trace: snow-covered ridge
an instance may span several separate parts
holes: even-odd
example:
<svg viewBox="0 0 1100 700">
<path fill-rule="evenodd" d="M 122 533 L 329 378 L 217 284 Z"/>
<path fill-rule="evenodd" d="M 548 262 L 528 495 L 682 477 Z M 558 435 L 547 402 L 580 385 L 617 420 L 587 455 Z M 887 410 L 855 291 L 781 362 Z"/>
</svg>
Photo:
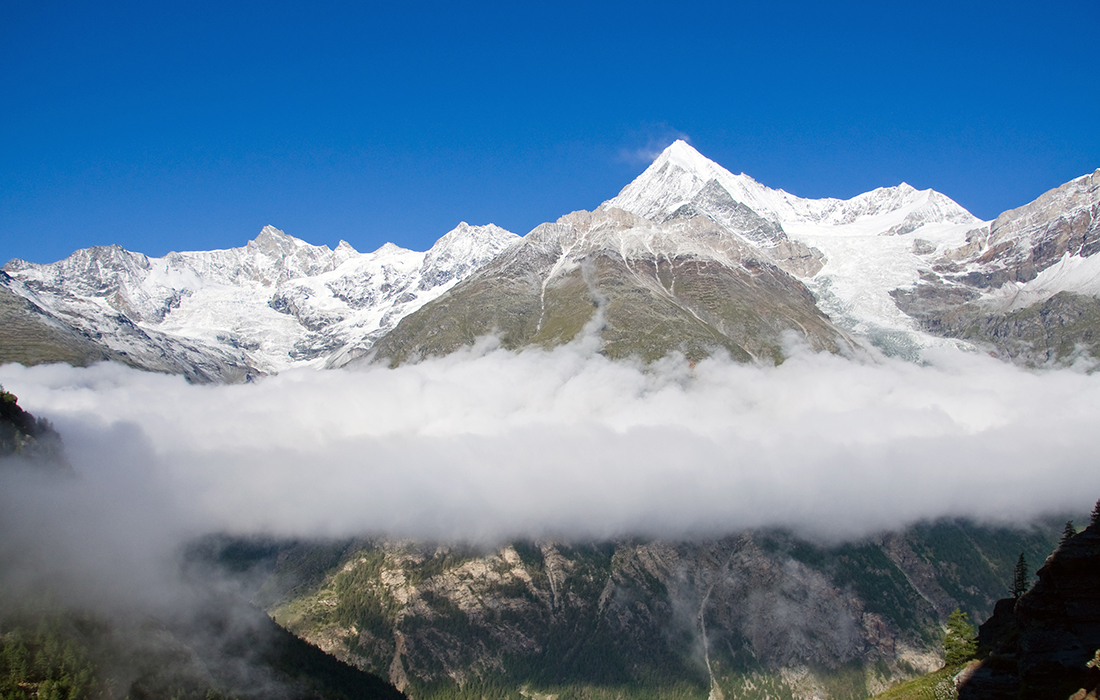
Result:
<svg viewBox="0 0 1100 700">
<path fill-rule="evenodd" d="M 802 223 L 841 225 L 901 211 L 901 219 L 911 215 L 923 223 L 979 223 L 978 219 L 947 197 L 930 189 L 921 191 L 903 183 L 895 187 L 884 187 L 844 200 L 829 198 L 816 200 L 800 198 L 781 189 L 772 189 L 743 174 L 736 175 L 703 156 L 684 141 L 678 140 L 668 147 L 643 173 L 603 206 L 620 208 L 650 219 L 662 218 L 693 199 L 710 181 L 715 180 L 737 201 L 747 206 L 759 215 L 783 225 Z"/>
<path fill-rule="evenodd" d="M 425 252 L 410 251 L 388 243 L 372 253 L 362 254 L 343 240 L 335 249 L 311 245 L 268 225 L 244 247 L 222 250 L 174 253 L 154 259 L 114 246 L 81 249 L 62 261 L 42 266 L 15 259 L 3 268 L 50 310 L 63 315 L 88 317 L 91 308 L 122 315 L 136 325 L 170 336 L 206 344 L 238 355 L 241 362 L 268 373 L 297 365 L 339 363 L 333 355 L 364 348 L 405 316 L 454 285 L 519 237 L 494 225 L 470 226 L 463 222 Z M 87 319 L 90 328 L 96 325 L 95 319 Z"/>
<path fill-rule="evenodd" d="M 237 378 L 299 366 L 332 367 L 364 354 L 404 318 L 496 260 L 551 257 L 556 260 L 542 286 L 574 268 L 591 251 L 609 252 L 656 267 L 681 257 L 714 260 L 733 269 L 765 260 L 798 279 L 813 293 L 816 306 L 847 332 L 913 357 L 929 345 L 960 342 L 929 334 L 929 321 L 947 300 L 983 298 L 989 308 L 1018 309 L 1064 291 L 1100 296 L 1100 171 L 1078 178 L 991 222 L 981 222 L 945 195 L 903 184 L 876 189 L 849 199 L 803 199 L 724 169 L 681 140 L 670 145 L 640 176 L 593 212 L 574 212 L 521 238 L 498 227 L 459 225 L 422 253 L 388 243 L 372 253 L 360 253 L 343 240 L 333 249 L 312 245 L 269 226 L 245 246 L 226 250 L 184 252 L 153 258 L 114 246 L 83 249 L 50 266 L 11 260 L 0 283 L 39 308 L 38 314 L 135 365 L 162 371 L 183 372 L 199 381 Z"/>
</svg>

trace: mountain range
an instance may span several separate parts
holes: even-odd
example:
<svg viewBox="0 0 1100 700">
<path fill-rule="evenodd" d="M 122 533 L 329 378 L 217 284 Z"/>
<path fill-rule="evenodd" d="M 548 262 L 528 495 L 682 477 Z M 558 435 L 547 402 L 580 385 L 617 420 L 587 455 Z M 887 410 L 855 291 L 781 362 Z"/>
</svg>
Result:
<svg viewBox="0 0 1100 700">
<path fill-rule="evenodd" d="M 899 184 L 845 199 L 803 199 L 723 168 L 677 140 L 620 193 L 591 212 L 576 211 L 519 236 L 495 226 L 458 225 L 425 253 L 387 245 L 364 255 L 343 241 L 334 249 L 308 244 L 268 225 L 242 249 L 174 253 L 156 259 L 115 246 L 86 248 L 50 265 L 11 260 L 0 273 L 0 362 L 85 364 L 110 359 L 148 370 L 183 374 L 197 382 L 239 381 L 300 366 L 327 368 L 367 362 L 398 363 L 448 353 L 493 333 L 507 349 L 585 342 L 608 356 L 652 360 L 676 351 L 693 360 L 720 351 L 742 361 L 782 362 L 793 338 L 819 351 L 851 353 L 874 347 L 888 354 L 918 360 L 923 349 L 944 344 L 988 352 L 1025 364 L 1067 363 L 1100 354 L 1100 169 L 984 223 L 942 193 Z"/>
</svg>

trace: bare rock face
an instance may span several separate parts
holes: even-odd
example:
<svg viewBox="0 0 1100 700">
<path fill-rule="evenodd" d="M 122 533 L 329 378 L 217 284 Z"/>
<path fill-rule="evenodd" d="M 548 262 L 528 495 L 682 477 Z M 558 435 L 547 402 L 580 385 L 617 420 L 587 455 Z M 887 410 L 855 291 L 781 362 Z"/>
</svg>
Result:
<svg viewBox="0 0 1100 700">
<path fill-rule="evenodd" d="M 991 346 L 999 354 L 1031 365 L 1075 361 L 1082 353 L 1100 358 L 1100 304 L 1096 296 L 1100 289 L 1088 272 L 1100 250 L 1100 169 L 1045 193 L 1030 204 L 1002 213 L 991 225 L 968 232 L 965 245 L 945 251 L 915 287 L 891 291 L 898 307 L 931 333 Z"/>
<path fill-rule="evenodd" d="M 990 226 L 985 236 L 979 229 L 970 244 L 970 255 L 948 254 L 964 264 L 971 263 L 978 269 L 965 273 L 964 280 L 975 287 L 996 287 L 1008 282 L 1027 282 L 1066 254 L 1088 257 L 1100 251 L 1100 169 L 1093 173 L 1076 179 L 1046 193 L 1027 205 L 1002 213 Z"/>
<path fill-rule="evenodd" d="M 1020 698 L 1026 700 L 1060 700 L 1087 696 L 1100 690 L 1100 670 L 1091 665 L 1100 647 L 1100 524 L 1095 522 L 1083 531 L 1063 542 L 1038 572 L 1038 583 L 1016 601 L 1009 599 L 999 602 L 992 617 L 980 628 L 979 643 L 987 649 L 987 656 L 959 685 L 959 700 L 983 700 L 991 698 Z"/>
</svg>

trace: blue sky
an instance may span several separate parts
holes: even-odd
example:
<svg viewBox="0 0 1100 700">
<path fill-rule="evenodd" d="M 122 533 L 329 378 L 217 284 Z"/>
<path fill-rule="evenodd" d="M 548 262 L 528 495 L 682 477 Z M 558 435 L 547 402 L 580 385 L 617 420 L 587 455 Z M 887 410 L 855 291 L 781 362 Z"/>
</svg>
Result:
<svg viewBox="0 0 1100 700">
<path fill-rule="evenodd" d="M 941 191 L 984 219 L 1026 203 L 1048 189 L 1100 167 L 1100 74 L 1096 51 L 1100 12 L 1098 0 L 1069 0 L 1041 10 L 1034 3 L 988 2 L 854 3 L 480 3 L 473 9 L 454 3 L 158 3 L 45 2 L 5 4 L 0 34 L 0 263 L 14 257 L 50 263 L 81 247 L 114 243 L 148 254 L 241 246 L 268 223 L 315 244 L 335 245 L 342 238 L 364 252 L 390 241 L 421 251 L 460 221 L 498 224 L 521 234 L 574 209 L 591 209 L 614 195 L 649 164 L 647 155 L 681 136 L 722 166 L 803 197 L 845 197 L 900 182 Z"/>
</svg>

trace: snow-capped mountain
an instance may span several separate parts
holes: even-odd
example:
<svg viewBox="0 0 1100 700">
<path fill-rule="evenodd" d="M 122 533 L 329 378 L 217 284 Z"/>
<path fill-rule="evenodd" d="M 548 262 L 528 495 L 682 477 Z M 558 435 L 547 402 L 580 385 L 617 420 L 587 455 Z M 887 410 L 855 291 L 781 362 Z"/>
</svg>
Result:
<svg viewBox="0 0 1100 700">
<path fill-rule="evenodd" d="M 679 140 L 667 148 L 641 175 L 593 212 L 575 212 L 520 237 L 494 226 L 460 225 L 423 253 L 388 245 L 364 255 L 342 241 L 335 250 L 306 243 L 269 226 L 243 248 L 148 257 L 114 246 L 85 249 L 49 266 L 11 260 L 0 277 L 0 361 L 93 361 L 110 358 L 150 369 L 183 373 L 198 381 L 233 380 L 297 366 L 336 367 L 368 354 L 393 361 L 451 351 L 494 331 L 506 346 L 551 345 L 590 335 L 607 355 L 653 358 L 674 350 L 696 357 L 721 346 L 740 359 L 781 358 L 781 337 L 792 330 L 816 348 L 836 350 L 862 341 L 913 359 L 926 347 L 945 344 L 988 349 L 1029 362 L 1068 361 L 1082 352 L 1100 355 L 1100 169 L 984 223 L 942 194 L 901 183 L 846 199 L 805 199 L 730 172 Z"/>
<path fill-rule="evenodd" d="M 662 221 L 646 219 L 621 209 L 601 207 L 594 212 L 575 212 L 538 227 L 441 298 L 411 314 L 374 346 L 375 354 L 395 365 L 412 357 L 446 354 L 494 332 L 504 347 L 549 346 L 578 341 L 612 358 L 633 356 L 652 361 L 675 351 L 697 360 L 720 347 L 742 361 L 783 361 L 785 333 L 798 333 L 813 348 L 835 351 L 853 344 L 816 306 L 812 295 L 800 281 L 777 266 L 758 247 L 705 216 L 687 211 Z"/>
<path fill-rule="evenodd" d="M 199 362 L 193 353 L 208 355 L 218 361 L 192 377 L 199 380 L 237 377 L 253 372 L 276 372 L 296 365 L 339 365 L 350 352 L 365 348 L 407 314 L 445 291 L 519 237 L 496 226 L 470 226 L 463 222 L 426 252 L 414 252 L 389 244 L 370 254 L 360 254 L 343 240 L 335 250 L 308 244 L 269 226 L 243 248 L 202 252 L 171 253 L 162 258 L 152 258 L 114 246 L 84 249 L 57 263 L 40 266 L 15 259 L 5 266 L 7 289 L 33 303 L 42 318 L 100 342 L 118 357 L 139 366 L 168 371 Z"/>
<path fill-rule="evenodd" d="M 657 220 L 685 207 L 696 208 L 718 222 L 728 221 L 729 200 L 776 224 L 765 236 L 740 234 L 756 243 L 783 268 L 801 277 L 817 298 L 819 307 L 843 328 L 891 352 L 915 357 L 923 347 L 946 343 L 986 347 L 1033 364 L 1065 360 L 1083 351 L 1096 355 L 1100 347 L 1100 334 L 1091 330 L 1100 318 L 1100 308 L 1096 308 L 1100 278 L 1100 171 L 1075 179 L 1019 208 L 1002 213 L 994 222 L 982 222 L 946 196 L 932 190 L 919 191 L 906 184 L 874 190 L 846 200 L 809 200 L 766 187 L 745 175 L 733 175 L 682 142 L 674 143 L 636 180 L 601 207 L 620 207 Z M 820 265 L 787 264 L 784 235 L 795 245 L 813 251 Z"/>
<path fill-rule="evenodd" d="M 961 245 L 969 232 L 983 223 L 946 196 L 932 190 L 919 191 L 907 184 L 881 188 L 847 199 L 807 199 L 764 186 L 745 174 L 735 175 L 706 158 L 682 140 L 674 142 L 640 176 L 600 208 L 619 208 L 659 221 L 689 209 L 700 212 L 754 244 L 783 269 L 801 278 L 816 296 L 821 309 L 844 328 L 894 352 L 912 352 L 944 341 L 922 330 L 919 322 L 899 310 L 890 292 L 896 288 L 915 285 L 931 265 L 926 255 L 942 247 Z"/>
<path fill-rule="evenodd" d="M 978 223 L 978 219 L 947 197 L 932 190 L 919 191 L 904 183 L 896 187 L 879 188 L 846 200 L 830 198 L 816 200 L 800 198 L 782 190 L 766 187 L 745 174 L 735 175 L 702 155 L 684 141 L 676 140 L 637 178 L 601 207 L 617 207 L 649 219 L 662 219 L 694 199 L 711 181 L 715 181 L 735 201 L 744 205 L 760 216 L 780 224 L 810 223 L 825 225 L 845 225 L 901 211 L 913 222 Z"/>
</svg>

